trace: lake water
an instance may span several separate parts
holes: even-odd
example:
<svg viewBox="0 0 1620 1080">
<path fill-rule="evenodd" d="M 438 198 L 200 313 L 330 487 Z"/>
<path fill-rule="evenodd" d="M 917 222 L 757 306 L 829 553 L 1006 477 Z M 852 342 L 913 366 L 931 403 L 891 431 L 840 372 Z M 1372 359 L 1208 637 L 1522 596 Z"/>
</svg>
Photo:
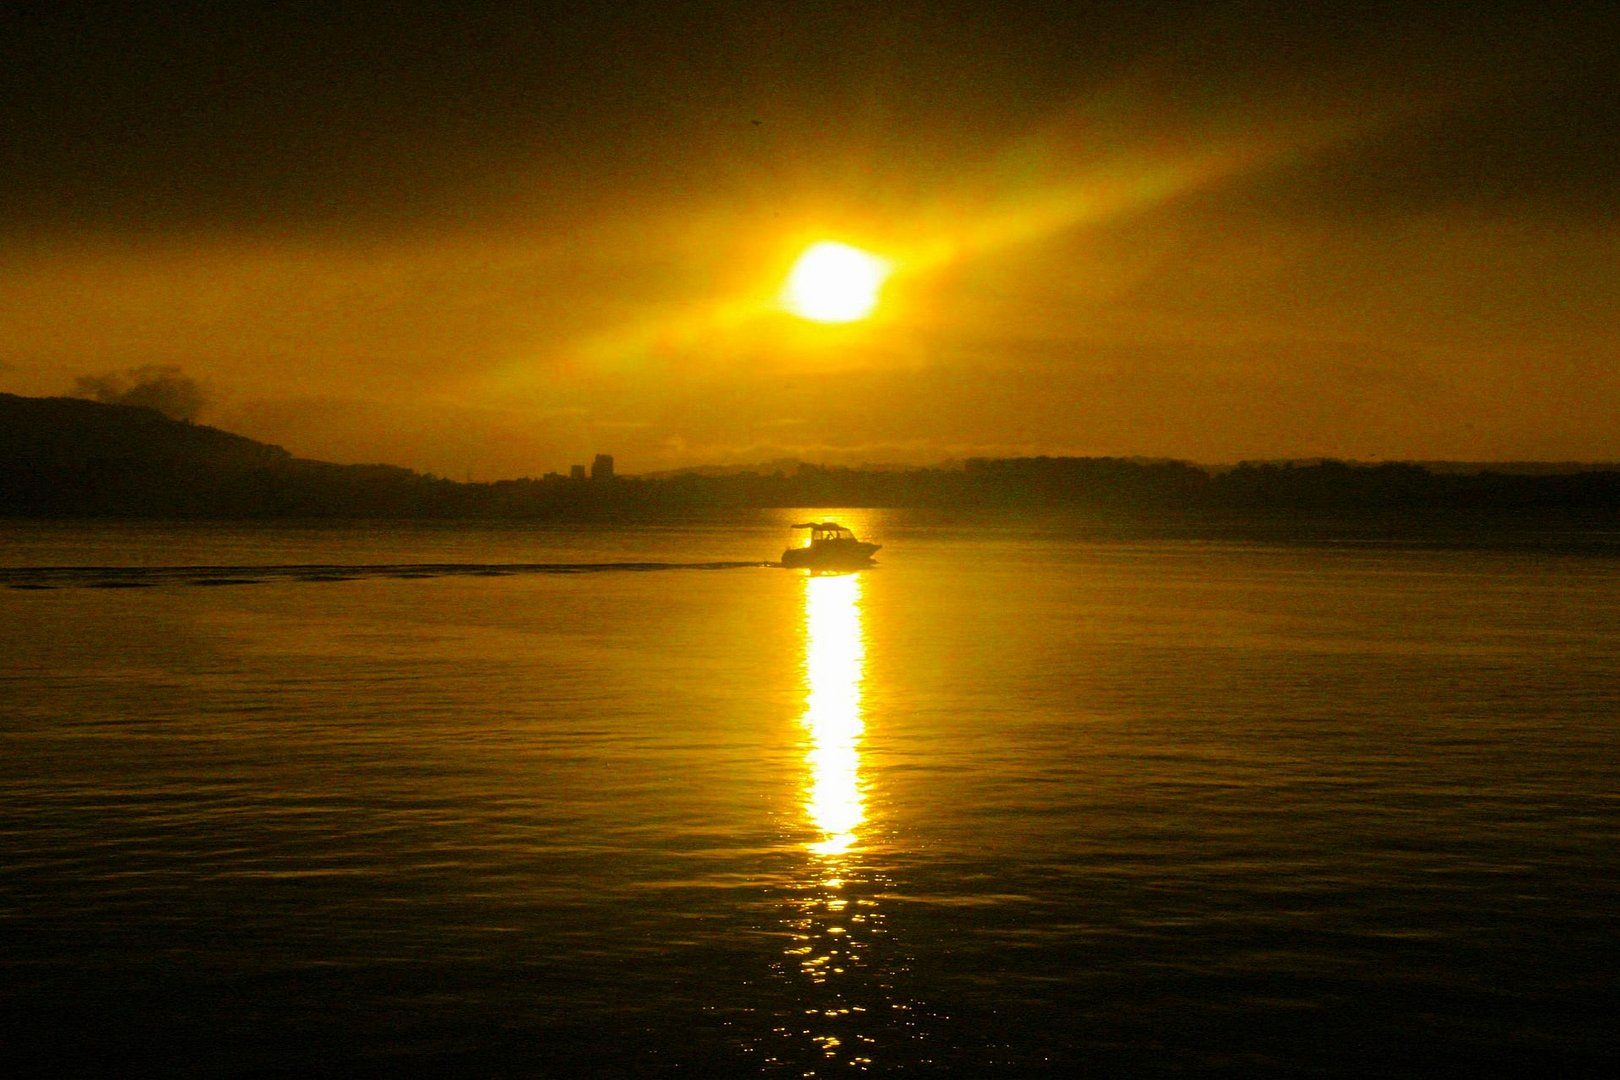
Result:
<svg viewBox="0 0 1620 1080">
<path fill-rule="evenodd" d="M 0 525 L 0 1012 L 6 1057 L 29 1074 L 615 1076 L 1064 1076 L 1577 1074 L 1615 1061 L 1619 1007 L 1620 558 L 1599 548 L 1134 541 L 1073 529 L 987 528 L 880 511 L 837 512 L 884 548 L 873 571 L 821 577 L 771 567 L 799 510 L 700 525 L 607 529 L 436 526 Z"/>
</svg>

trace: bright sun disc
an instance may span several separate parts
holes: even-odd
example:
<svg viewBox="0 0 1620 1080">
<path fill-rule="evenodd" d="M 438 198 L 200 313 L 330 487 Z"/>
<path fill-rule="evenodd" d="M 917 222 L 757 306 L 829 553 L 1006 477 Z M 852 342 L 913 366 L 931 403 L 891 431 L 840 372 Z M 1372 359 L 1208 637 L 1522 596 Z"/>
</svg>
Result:
<svg viewBox="0 0 1620 1080">
<path fill-rule="evenodd" d="M 880 289 L 890 270 L 887 261 L 848 245 L 835 242 L 820 242 L 807 249 L 794 264 L 783 291 L 783 303 L 793 313 L 810 320 L 826 323 L 842 323 L 856 321 L 869 315 L 876 305 Z"/>
</svg>

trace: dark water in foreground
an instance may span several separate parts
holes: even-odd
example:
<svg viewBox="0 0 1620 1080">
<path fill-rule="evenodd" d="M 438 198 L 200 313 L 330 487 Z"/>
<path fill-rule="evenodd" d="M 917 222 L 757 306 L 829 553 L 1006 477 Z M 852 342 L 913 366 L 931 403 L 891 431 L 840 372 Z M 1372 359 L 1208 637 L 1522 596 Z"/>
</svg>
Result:
<svg viewBox="0 0 1620 1080">
<path fill-rule="evenodd" d="M 0 1001 L 6 1058 L 28 1074 L 139 1070 L 166 1075 L 1129 1075 L 1574 1075 L 1616 1059 L 1620 707 L 1620 558 L 1564 552 L 1090 541 L 1059 534 L 929 527 L 869 511 L 856 528 L 887 545 L 874 572 L 821 578 L 751 564 L 778 553 L 791 515 L 730 526 L 602 531 L 0 527 L 0 668 Z"/>
</svg>

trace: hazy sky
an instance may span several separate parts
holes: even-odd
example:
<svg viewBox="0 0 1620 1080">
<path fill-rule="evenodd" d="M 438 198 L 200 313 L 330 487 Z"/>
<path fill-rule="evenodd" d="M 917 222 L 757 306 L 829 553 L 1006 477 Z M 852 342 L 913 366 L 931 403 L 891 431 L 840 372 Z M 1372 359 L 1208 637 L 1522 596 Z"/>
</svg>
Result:
<svg viewBox="0 0 1620 1080">
<path fill-rule="evenodd" d="M 207 394 L 201 420 L 331 461 L 390 461 L 463 479 L 537 475 L 611 451 L 624 472 L 785 456 L 855 463 L 1021 453 L 1147 455 L 1218 461 L 1257 457 L 1620 459 L 1620 21 L 1605 4 L 1440 5 L 1357 3 L 750 3 L 9 4 L 0 9 L 0 391 L 65 394 L 83 377 L 175 364 Z M 896 264 L 877 317 L 838 329 L 796 321 L 773 302 L 795 252 L 821 238 L 868 247 Z"/>
</svg>

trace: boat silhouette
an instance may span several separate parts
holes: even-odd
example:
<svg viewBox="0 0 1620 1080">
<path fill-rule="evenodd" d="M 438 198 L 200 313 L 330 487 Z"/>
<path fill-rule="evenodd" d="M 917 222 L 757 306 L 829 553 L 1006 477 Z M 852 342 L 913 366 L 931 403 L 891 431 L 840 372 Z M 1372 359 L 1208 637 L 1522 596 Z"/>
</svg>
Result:
<svg viewBox="0 0 1620 1080">
<path fill-rule="evenodd" d="M 791 528 L 810 530 L 808 544 L 789 548 L 782 554 L 781 563 L 786 568 L 836 569 L 856 568 L 871 564 L 873 555 L 882 545 L 861 541 L 846 527 L 830 521 L 824 522 L 795 523 Z"/>
</svg>

